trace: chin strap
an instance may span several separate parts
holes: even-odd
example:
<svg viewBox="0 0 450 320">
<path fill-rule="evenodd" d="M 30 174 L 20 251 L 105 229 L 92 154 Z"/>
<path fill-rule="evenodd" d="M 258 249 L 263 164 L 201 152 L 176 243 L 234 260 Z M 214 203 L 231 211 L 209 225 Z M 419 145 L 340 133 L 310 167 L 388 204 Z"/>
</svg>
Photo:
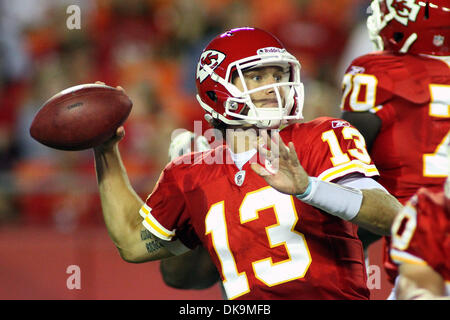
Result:
<svg viewBox="0 0 450 320">
<path fill-rule="evenodd" d="M 407 52 L 412 44 L 416 41 L 417 37 L 418 37 L 416 33 L 413 33 L 406 39 L 403 45 L 399 51 L 401 53 L 407 53 Z"/>
</svg>

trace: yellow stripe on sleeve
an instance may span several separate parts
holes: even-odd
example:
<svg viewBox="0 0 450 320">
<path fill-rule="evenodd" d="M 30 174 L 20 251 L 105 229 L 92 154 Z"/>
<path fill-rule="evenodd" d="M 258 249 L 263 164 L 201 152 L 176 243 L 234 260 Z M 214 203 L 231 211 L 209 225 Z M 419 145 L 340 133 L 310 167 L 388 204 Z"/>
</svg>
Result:
<svg viewBox="0 0 450 320">
<path fill-rule="evenodd" d="M 423 260 L 413 255 L 406 252 L 397 250 L 395 249 L 391 249 L 390 254 L 391 257 L 394 262 L 398 264 L 407 263 L 417 265 L 422 265 L 424 266 L 428 264 Z"/>
<path fill-rule="evenodd" d="M 152 221 L 149 217 L 146 217 L 145 220 L 151 227 L 166 238 L 170 238 L 174 235 L 173 234 L 165 232 L 164 230 L 159 227 L 154 223 Z"/>
<path fill-rule="evenodd" d="M 335 167 L 329 169 L 323 172 L 317 177 L 323 181 L 327 181 L 329 182 L 335 179 L 351 173 L 357 172 L 362 173 L 368 176 L 374 176 L 380 174 L 375 166 L 376 165 L 369 165 L 357 160 L 352 160 L 351 162 Z"/>
<path fill-rule="evenodd" d="M 151 214 L 151 208 L 145 204 L 141 207 L 140 211 L 140 215 L 144 218 L 143 225 L 151 232 L 156 236 L 164 240 L 169 240 L 175 235 L 175 231 L 170 231 L 163 227 Z"/>
</svg>

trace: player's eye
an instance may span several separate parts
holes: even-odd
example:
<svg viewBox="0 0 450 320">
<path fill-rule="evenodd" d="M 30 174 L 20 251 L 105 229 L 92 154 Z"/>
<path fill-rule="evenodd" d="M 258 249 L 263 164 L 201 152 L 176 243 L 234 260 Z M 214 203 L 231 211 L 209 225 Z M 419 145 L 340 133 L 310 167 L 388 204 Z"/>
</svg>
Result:
<svg viewBox="0 0 450 320">
<path fill-rule="evenodd" d="M 284 72 L 280 73 L 276 73 L 274 76 L 274 80 L 275 78 L 276 82 L 289 81 L 289 79 L 290 73 L 288 72 Z"/>
</svg>

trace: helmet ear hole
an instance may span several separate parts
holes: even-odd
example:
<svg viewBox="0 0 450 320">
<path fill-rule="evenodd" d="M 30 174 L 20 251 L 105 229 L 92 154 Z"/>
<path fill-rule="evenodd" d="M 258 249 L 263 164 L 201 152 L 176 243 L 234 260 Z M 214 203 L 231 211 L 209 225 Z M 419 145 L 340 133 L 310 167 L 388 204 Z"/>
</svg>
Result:
<svg viewBox="0 0 450 320">
<path fill-rule="evenodd" d="M 424 19 L 428 19 L 429 17 L 429 1 L 427 1 L 426 4 L 424 14 Z"/>
<path fill-rule="evenodd" d="M 207 96 L 214 102 L 217 102 L 218 99 L 216 93 L 213 91 L 206 91 Z"/>
<path fill-rule="evenodd" d="M 395 42 L 396 41 L 398 43 L 403 39 L 404 35 L 402 32 L 394 32 L 393 37 Z"/>
</svg>

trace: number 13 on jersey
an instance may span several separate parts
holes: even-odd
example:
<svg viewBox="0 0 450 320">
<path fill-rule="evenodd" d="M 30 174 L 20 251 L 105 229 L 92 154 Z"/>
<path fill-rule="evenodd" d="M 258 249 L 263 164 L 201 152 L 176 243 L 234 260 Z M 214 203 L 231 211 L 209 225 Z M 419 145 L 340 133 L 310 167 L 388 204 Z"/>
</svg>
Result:
<svg viewBox="0 0 450 320">
<path fill-rule="evenodd" d="M 244 224 L 260 218 L 259 213 L 263 209 L 273 208 L 278 223 L 266 227 L 267 238 L 270 247 L 284 246 L 287 259 L 274 263 L 270 256 L 252 262 L 252 266 L 255 277 L 270 287 L 304 277 L 311 263 L 311 256 L 304 235 L 294 230 L 298 217 L 291 195 L 282 194 L 269 186 L 246 194 L 239 209 L 240 223 Z M 206 226 L 206 235 L 210 234 L 213 246 L 222 267 L 223 282 L 228 298 L 234 299 L 250 291 L 248 279 L 245 272 L 239 272 L 232 250 L 229 244 L 227 226 L 225 215 L 225 202 L 221 201 L 212 205 L 206 216 L 205 222 Z"/>
</svg>

